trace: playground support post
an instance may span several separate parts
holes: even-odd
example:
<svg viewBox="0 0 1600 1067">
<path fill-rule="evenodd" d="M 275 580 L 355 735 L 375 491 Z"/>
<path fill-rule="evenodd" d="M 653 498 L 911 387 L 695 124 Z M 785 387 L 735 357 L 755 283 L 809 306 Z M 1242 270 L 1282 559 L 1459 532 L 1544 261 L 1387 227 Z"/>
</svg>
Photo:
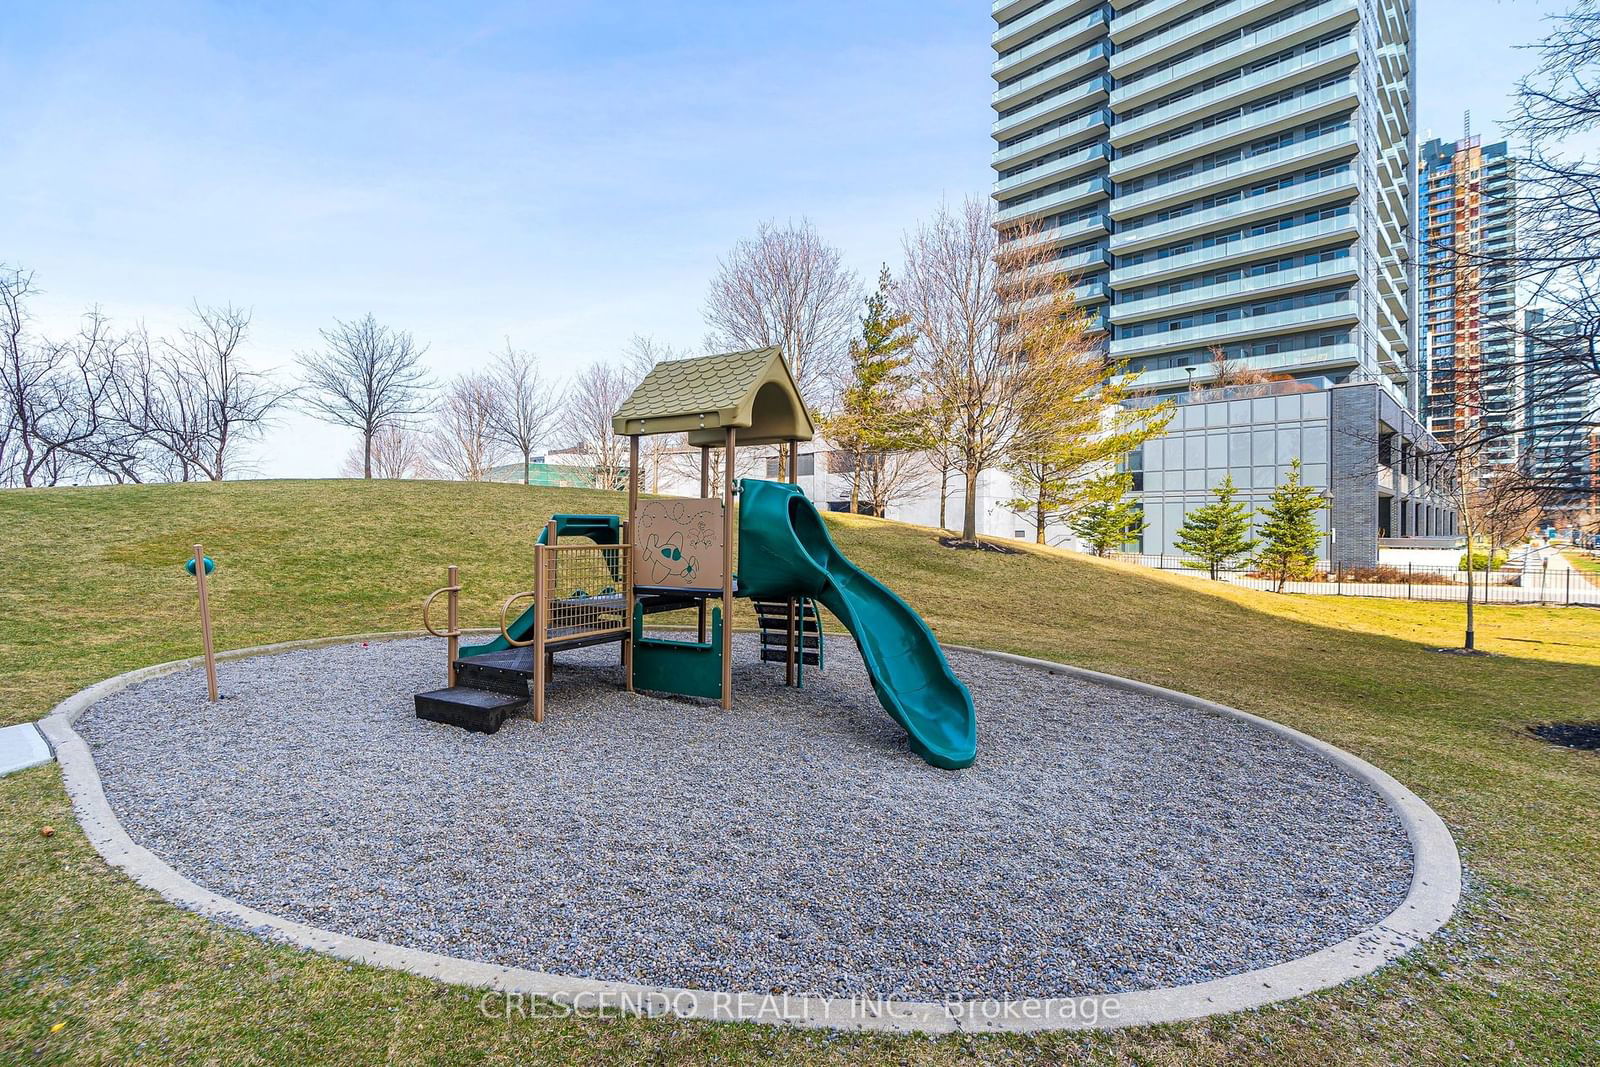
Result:
<svg viewBox="0 0 1600 1067">
<path fill-rule="evenodd" d="M 722 706 L 724 710 L 731 710 L 732 704 L 733 572 L 732 566 L 724 566 L 722 580 Z M 736 428 L 728 426 L 725 432 L 723 542 L 730 553 L 734 542 L 733 518 L 736 456 Z"/>
<path fill-rule="evenodd" d="M 797 655 L 796 651 L 797 633 L 797 598 L 790 596 L 787 603 L 787 649 L 785 669 L 785 685 L 794 686 L 797 680 Z M 788 451 L 787 480 L 792 485 L 798 485 L 798 442 L 791 442 Z"/>
<path fill-rule="evenodd" d="M 632 533 L 633 525 L 631 521 L 622 523 L 621 540 L 626 549 L 621 562 L 624 569 L 624 600 L 627 607 L 627 614 L 623 617 L 630 621 L 621 644 L 621 653 L 624 678 L 627 692 L 631 693 L 635 692 L 633 673 L 634 650 L 632 621 L 636 600 L 634 589 L 634 579 L 632 559 L 634 548 Z"/>
<path fill-rule="evenodd" d="M 549 551 L 547 545 L 534 545 L 535 566 L 534 602 L 535 606 L 533 653 L 530 665 L 532 672 L 531 687 L 534 721 L 541 724 L 544 718 L 546 685 L 550 671 L 547 657 L 546 642 L 549 619 L 548 575 Z"/>
<path fill-rule="evenodd" d="M 702 499 L 709 498 L 711 489 L 710 446 L 700 446 L 700 480 L 699 495 Z M 697 608 L 697 641 L 704 645 L 708 640 L 708 608 L 706 600 L 701 598 Z"/>
<path fill-rule="evenodd" d="M 212 702 L 218 701 L 219 693 L 214 651 L 213 634 L 209 606 L 205 554 L 202 545 L 196 543 L 193 547 L 203 650 L 208 686 L 208 699 Z"/>
<path fill-rule="evenodd" d="M 459 594 L 461 590 L 458 566 L 452 564 L 447 567 L 447 585 L 435 591 L 424 600 L 422 608 L 422 620 L 424 629 L 434 636 L 446 638 L 447 643 L 447 684 L 453 687 L 456 683 L 456 661 L 458 657 L 460 632 L 459 627 Z M 433 603 L 441 595 L 447 595 L 447 628 L 445 632 L 436 631 L 431 624 L 430 614 Z"/>
<path fill-rule="evenodd" d="M 631 532 L 636 523 L 639 492 L 639 469 L 640 443 L 638 434 L 631 434 L 629 438 L 629 467 L 627 516 L 622 526 L 622 542 L 629 546 L 628 554 L 633 555 Z M 627 636 L 623 640 L 620 653 L 629 692 L 633 691 L 631 664 L 631 624 Z M 633 619 L 634 598 L 631 577 L 627 587 L 624 591 L 626 613 L 624 619 Z M 633 566 L 630 558 L 627 573 L 632 574 Z"/>
</svg>

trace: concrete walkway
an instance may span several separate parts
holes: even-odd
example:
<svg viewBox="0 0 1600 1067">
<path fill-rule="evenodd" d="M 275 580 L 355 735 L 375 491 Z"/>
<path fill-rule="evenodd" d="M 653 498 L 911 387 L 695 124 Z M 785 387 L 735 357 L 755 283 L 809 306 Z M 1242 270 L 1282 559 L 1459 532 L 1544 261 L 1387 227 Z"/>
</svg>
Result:
<svg viewBox="0 0 1600 1067">
<path fill-rule="evenodd" d="M 54 757 L 49 746 L 34 724 L 25 723 L 0 728 L 0 776 L 52 761 Z"/>
</svg>

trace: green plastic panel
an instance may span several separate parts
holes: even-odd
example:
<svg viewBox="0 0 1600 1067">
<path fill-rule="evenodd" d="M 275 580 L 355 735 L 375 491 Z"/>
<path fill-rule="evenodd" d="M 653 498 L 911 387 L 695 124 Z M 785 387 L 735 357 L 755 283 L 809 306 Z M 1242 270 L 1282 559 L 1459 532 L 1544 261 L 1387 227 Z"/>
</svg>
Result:
<svg viewBox="0 0 1600 1067">
<path fill-rule="evenodd" d="M 633 636 L 633 684 L 635 689 L 720 700 L 723 694 L 723 621 L 720 607 L 712 607 L 709 639 L 707 643 L 649 638 L 643 636 L 644 614 L 642 605 L 635 604 Z"/>
</svg>

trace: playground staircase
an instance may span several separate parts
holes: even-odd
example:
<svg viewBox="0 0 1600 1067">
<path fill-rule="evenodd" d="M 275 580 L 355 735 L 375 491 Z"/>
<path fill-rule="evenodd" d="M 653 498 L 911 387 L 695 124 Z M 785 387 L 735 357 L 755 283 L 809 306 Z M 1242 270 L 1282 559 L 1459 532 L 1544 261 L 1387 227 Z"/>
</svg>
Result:
<svg viewBox="0 0 1600 1067">
<path fill-rule="evenodd" d="M 532 649 L 518 648 L 456 661 L 456 684 L 448 688 L 421 693 L 414 696 L 417 717 L 488 734 L 495 733 L 507 718 L 527 705 L 530 698 L 528 681 L 531 676 Z"/>
<path fill-rule="evenodd" d="M 789 611 L 790 601 L 783 599 L 752 599 L 751 603 L 756 613 L 760 629 L 761 659 L 767 662 L 788 663 L 790 648 Z M 820 621 L 814 601 L 806 597 L 796 599 L 796 665 L 823 667 L 823 639 Z"/>
</svg>

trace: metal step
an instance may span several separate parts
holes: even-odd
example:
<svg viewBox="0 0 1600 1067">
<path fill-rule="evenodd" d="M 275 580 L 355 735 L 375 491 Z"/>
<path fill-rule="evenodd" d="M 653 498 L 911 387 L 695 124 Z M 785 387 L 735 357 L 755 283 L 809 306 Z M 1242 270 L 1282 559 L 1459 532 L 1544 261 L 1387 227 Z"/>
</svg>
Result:
<svg viewBox="0 0 1600 1067">
<path fill-rule="evenodd" d="M 786 648 L 764 648 L 760 655 L 761 661 L 788 664 L 788 652 Z M 806 665 L 818 666 L 821 662 L 818 652 L 801 652 L 797 658 L 797 662 Z"/>
<path fill-rule="evenodd" d="M 456 664 L 456 681 L 458 686 L 529 699 L 529 680 L 532 675 L 532 649 L 517 649 L 510 653 L 495 653 L 484 656 L 459 659 Z"/>
<path fill-rule="evenodd" d="M 414 700 L 417 718 L 457 726 L 471 731 L 489 734 L 497 732 L 505 719 L 529 703 L 526 692 L 520 697 L 459 685 L 453 687 L 416 694 Z"/>
</svg>

